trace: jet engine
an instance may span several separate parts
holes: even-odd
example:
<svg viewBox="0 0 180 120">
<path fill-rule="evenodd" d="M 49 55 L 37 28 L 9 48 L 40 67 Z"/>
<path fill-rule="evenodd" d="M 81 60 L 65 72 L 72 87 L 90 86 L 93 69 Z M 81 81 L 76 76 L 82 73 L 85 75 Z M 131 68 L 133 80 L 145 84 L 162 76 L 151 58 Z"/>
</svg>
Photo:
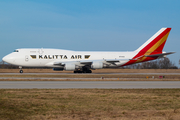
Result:
<svg viewBox="0 0 180 120">
<path fill-rule="evenodd" d="M 91 66 L 91 68 L 95 69 L 99 69 L 103 68 L 103 63 L 101 62 L 93 62 Z"/>
<path fill-rule="evenodd" d="M 71 63 L 67 63 L 66 65 L 65 63 L 64 70 L 70 71 L 73 70 L 75 70 L 76 66 L 76 65 Z"/>
</svg>

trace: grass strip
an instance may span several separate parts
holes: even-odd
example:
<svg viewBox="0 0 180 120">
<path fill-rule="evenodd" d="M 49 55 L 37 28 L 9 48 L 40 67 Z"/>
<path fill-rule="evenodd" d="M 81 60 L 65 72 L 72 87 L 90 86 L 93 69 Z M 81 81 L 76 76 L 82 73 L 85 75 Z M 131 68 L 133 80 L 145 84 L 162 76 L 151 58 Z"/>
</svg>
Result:
<svg viewBox="0 0 180 120">
<path fill-rule="evenodd" d="M 55 120 L 62 119 L 66 120 L 71 119 L 79 120 L 94 119 L 148 119 L 175 120 L 180 118 L 180 89 L 42 89 L 44 90 L 36 89 L 0 89 L 0 119 L 7 120 L 24 120 L 24 119 L 28 120 L 32 119 L 36 120 L 43 119 L 51 119 Z"/>
</svg>

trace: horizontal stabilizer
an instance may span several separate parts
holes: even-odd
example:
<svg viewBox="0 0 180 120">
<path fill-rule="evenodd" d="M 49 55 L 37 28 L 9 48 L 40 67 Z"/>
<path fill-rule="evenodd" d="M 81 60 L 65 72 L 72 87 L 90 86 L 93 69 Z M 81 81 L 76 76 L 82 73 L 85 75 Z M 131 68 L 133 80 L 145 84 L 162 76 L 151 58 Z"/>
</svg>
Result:
<svg viewBox="0 0 180 120">
<path fill-rule="evenodd" d="M 139 57 L 134 59 L 129 59 L 132 60 L 139 60 L 143 58 L 144 57 L 152 57 L 150 58 L 157 57 L 161 57 L 171 54 L 176 53 L 174 52 L 171 52 L 167 53 L 158 54 L 148 55 L 143 55 Z"/>
<path fill-rule="evenodd" d="M 123 61 L 129 61 L 129 59 L 105 59 L 105 62 L 113 63 Z"/>
<path fill-rule="evenodd" d="M 174 52 L 170 52 L 168 53 L 157 54 L 151 55 L 145 55 L 145 57 L 160 57 L 171 54 L 176 53 Z"/>
</svg>

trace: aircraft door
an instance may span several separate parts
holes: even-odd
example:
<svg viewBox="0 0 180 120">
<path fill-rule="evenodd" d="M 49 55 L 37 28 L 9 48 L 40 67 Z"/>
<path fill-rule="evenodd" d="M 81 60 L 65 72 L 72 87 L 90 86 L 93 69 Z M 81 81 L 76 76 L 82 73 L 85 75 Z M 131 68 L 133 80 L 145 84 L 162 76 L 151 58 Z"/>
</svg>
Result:
<svg viewBox="0 0 180 120">
<path fill-rule="evenodd" d="M 43 54 L 44 53 L 43 48 L 42 48 L 38 50 L 39 54 Z"/>
<path fill-rule="evenodd" d="M 28 62 L 29 60 L 29 58 L 27 54 L 25 57 L 25 61 Z"/>
<path fill-rule="evenodd" d="M 43 48 L 39 49 L 38 50 L 39 55 L 43 55 L 44 53 L 44 52 Z M 43 65 L 42 61 L 43 63 L 42 59 L 38 59 L 39 62 L 38 62 L 41 67 Z"/>
</svg>

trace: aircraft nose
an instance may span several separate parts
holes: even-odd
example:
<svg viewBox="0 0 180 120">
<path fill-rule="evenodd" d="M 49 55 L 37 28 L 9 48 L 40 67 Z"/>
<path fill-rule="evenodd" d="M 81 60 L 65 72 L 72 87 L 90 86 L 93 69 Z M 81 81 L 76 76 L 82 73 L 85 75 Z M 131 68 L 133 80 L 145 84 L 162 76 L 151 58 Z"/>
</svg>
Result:
<svg viewBox="0 0 180 120">
<path fill-rule="evenodd" d="M 5 62 L 8 60 L 7 57 L 8 56 L 6 56 L 1 59 Z"/>
<path fill-rule="evenodd" d="M 11 64 L 12 63 L 15 61 L 12 59 L 13 58 L 8 55 L 7 55 L 1 59 L 3 60 L 3 61 Z"/>
</svg>

